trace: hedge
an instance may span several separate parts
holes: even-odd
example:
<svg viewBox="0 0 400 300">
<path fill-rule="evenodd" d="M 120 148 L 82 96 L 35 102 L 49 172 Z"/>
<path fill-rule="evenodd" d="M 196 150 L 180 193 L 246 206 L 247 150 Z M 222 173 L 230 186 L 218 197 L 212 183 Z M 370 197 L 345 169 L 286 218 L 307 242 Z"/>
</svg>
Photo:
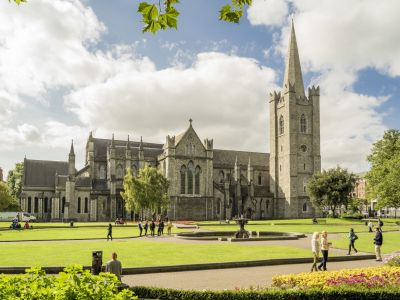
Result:
<svg viewBox="0 0 400 300">
<path fill-rule="evenodd" d="M 396 300 L 400 299 L 400 288 L 369 289 L 363 288 L 337 287 L 333 289 L 324 290 L 318 289 L 295 290 L 267 289 L 258 291 L 256 290 L 217 291 L 196 291 L 180 290 L 146 287 L 132 287 L 131 290 L 140 298 L 155 299 L 170 300 L 174 299 L 191 300 L 259 300 L 263 299 L 274 300 L 336 300 L 340 299 L 347 300 Z"/>
</svg>

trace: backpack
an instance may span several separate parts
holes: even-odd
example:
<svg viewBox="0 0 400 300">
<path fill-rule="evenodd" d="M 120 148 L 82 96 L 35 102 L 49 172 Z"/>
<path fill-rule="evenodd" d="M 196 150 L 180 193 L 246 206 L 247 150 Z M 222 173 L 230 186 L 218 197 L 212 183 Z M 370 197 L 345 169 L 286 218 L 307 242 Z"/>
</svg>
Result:
<svg viewBox="0 0 400 300">
<path fill-rule="evenodd" d="M 380 221 L 379 224 L 381 228 L 384 224 L 383 221 Z"/>
</svg>

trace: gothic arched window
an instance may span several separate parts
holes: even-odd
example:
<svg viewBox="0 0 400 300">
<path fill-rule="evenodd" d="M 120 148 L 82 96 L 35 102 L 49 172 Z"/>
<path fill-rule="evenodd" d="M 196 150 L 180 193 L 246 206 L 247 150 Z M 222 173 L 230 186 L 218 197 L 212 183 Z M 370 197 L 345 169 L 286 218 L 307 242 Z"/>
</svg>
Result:
<svg viewBox="0 0 400 300">
<path fill-rule="evenodd" d="M 189 162 L 187 172 L 187 181 L 188 185 L 187 192 L 189 194 L 193 194 L 193 180 L 194 166 L 192 162 Z"/>
<path fill-rule="evenodd" d="M 201 170 L 199 166 L 197 166 L 195 170 L 195 194 L 200 194 L 200 176 Z"/>
<path fill-rule="evenodd" d="M 262 177 L 261 173 L 259 173 L 258 178 L 258 185 L 261 185 L 262 183 Z"/>
<path fill-rule="evenodd" d="M 307 203 L 304 203 L 302 207 L 302 211 L 305 212 L 307 212 L 308 208 Z"/>
<path fill-rule="evenodd" d="M 77 208 L 77 213 L 81 213 L 81 199 L 82 198 L 78 197 Z"/>
<path fill-rule="evenodd" d="M 180 181 L 181 187 L 180 192 L 181 194 L 185 194 L 186 190 L 186 169 L 185 165 L 182 165 L 180 172 Z"/>
<path fill-rule="evenodd" d="M 118 179 L 122 179 L 124 175 L 124 173 L 122 165 L 119 164 L 116 169 L 116 178 Z"/>
<path fill-rule="evenodd" d="M 219 173 L 219 181 L 218 179 L 219 183 L 223 183 L 224 181 L 224 172 L 221 170 Z"/>
<path fill-rule="evenodd" d="M 304 114 L 302 114 L 300 120 L 300 132 L 302 133 L 306 133 L 307 131 L 307 125 L 306 118 Z"/>
<path fill-rule="evenodd" d="M 279 119 L 279 134 L 284 134 L 284 119 L 282 115 L 281 115 Z"/>
<path fill-rule="evenodd" d="M 89 201 L 87 197 L 85 197 L 84 208 L 84 213 L 88 213 L 89 211 Z"/>
<path fill-rule="evenodd" d="M 106 179 L 106 167 L 104 165 L 100 165 L 99 172 L 99 178 L 102 179 Z"/>
</svg>

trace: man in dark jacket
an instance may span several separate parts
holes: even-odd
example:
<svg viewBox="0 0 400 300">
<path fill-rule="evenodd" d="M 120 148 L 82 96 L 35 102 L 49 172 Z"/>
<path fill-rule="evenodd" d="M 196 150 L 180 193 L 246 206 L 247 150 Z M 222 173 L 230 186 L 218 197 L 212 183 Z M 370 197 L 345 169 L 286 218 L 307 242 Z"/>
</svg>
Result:
<svg viewBox="0 0 400 300">
<path fill-rule="evenodd" d="M 383 236 L 381 231 L 380 228 L 376 228 L 376 234 L 374 240 L 375 247 L 376 261 L 382 261 L 381 252 L 381 247 L 383 243 Z"/>
</svg>

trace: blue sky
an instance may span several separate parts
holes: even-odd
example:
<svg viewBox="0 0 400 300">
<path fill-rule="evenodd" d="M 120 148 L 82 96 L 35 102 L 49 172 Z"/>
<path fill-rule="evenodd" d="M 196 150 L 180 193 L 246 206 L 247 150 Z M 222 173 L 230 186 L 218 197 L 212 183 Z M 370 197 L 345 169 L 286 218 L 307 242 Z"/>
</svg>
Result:
<svg viewBox="0 0 400 300">
<path fill-rule="evenodd" d="M 0 127 L 0 165 L 6 171 L 25 156 L 34 159 L 66 160 L 71 139 L 75 140 L 78 166 L 83 166 L 84 144 L 91 129 L 96 137 L 110 137 L 113 132 L 117 138 L 126 139 L 128 134 L 137 141 L 142 135 L 145 140 L 163 143 L 166 135 L 177 135 L 188 126 L 188 119 L 193 118 L 195 128 L 201 138 L 214 138 L 214 147 L 219 148 L 268 152 L 268 114 L 267 99 L 270 91 L 280 89 L 291 16 L 294 16 L 298 43 L 306 87 L 312 84 L 321 86 L 321 139 L 323 167 L 327 168 L 339 164 L 355 172 L 367 170 L 368 166 L 365 159 L 373 142 L 380 137 L 386 128 L 400 128 L 400 55 L 400 30 L 397 25 L 397 13 L 400 9 L 400 1 L 382 1 L 379 8 L 373 0 L 324 1 L 316 0 L 255 0 L 253 6 L 242 19 L 240 25 L 223 23 L 218 20 L 218 10 L 227 0 L 183 0 L 177 7 L 181 13 L 178 30 L 169 30 L 155 35 L 141 32 L 140 16 L 136 13 L 138 1 L 126 0 L 52 0 L 33 0 L 19 7 L 4 1 L 0 3 Z"/>
</svg>

